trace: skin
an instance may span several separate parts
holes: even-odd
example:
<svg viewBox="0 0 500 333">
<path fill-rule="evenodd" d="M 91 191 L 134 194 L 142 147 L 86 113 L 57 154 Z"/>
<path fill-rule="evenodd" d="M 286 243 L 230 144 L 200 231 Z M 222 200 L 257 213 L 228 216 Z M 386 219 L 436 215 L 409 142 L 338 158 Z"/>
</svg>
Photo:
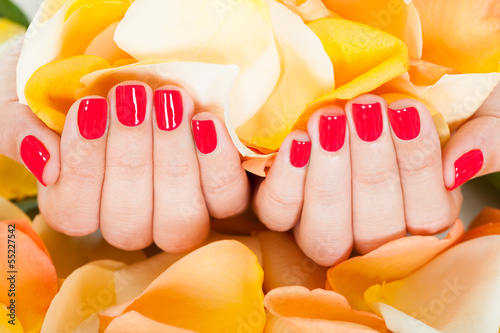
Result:
<svg viewBox="0 0 500 333">
<path fill-rule="evenodd" d="M 345 108 L 330 106 L 319 110 L 310 118 L 307 131 L 295 131 L 286 138 L 267 177 L 255 186 L 252 205 L 263 223 L 272 230 L 280 231 L 293 230 L 299 245 L 306 254 L 321 265 L 332 265 L 346 259 L 354 248 L 359 252 L 366 253 L 393 239 L 403 237 L 407 231 L 416 234 L 431 234 L 448 228 L 458 215 L 462 199 L 460 190 L 447 191 L 454 183 L 454 163 L 462 155 L 473 149 L 482 149 L 485 162 L 478 176 L 500 170 L 500 155 L 494 142 L 500 142 L 500 86 L 472 118 L 459 129 L 442 151 L 429 111 L 420 103 L 413 100 L 399 100 L 389 105 L 378 96 L 365 95 L 348 102 Z M 145 84 L 134 81 L 124 82 L 119 85 L 140 84 L 145 86 L 148 98 L 147 118 L 141 126 L 126 128 L 117 121 L 113 86 L 107 97 L 109 108 L 108 128 L 102 138 L 90 141 L 80 135 L 77 123 L 78 101 L 69 109 L 62 137 L 49 130 L 26 106 L 19 105 L 15 88 L 15 71 L 20 49 L 18 45 L 3 56 L 0 72 L 0 153 L 22 163 L 19 152 L 21 141 L 28 135 L 35 135 L 50 152 L 51 158 L 44 171 L 43 179 L 47 187 L 39 185 L 39 204 L 41 212 L 54 229 L 70 235 L 86 235 L 100 228 L 105 239 L 117 247 L 129 250 L 144 248 L 153 242 L 167 252 L 184 252 L 202 243 L 209 231 L 209 215 L 219 218 L 233 216 L 245 210 L 251 200 L 249 181 L 240 163 L 240 158 L 222 122 L 210 113 L 196 113 L 192 98 L 180 87 L 170 86 L 160 88 L 180 91 L 183 97 L 184 115 L 182 124 L 172 132 L 161 132 L 156 125 L 153 106 L 153 91 Z M 352 118 L 352 103 L 382 104 L 384 130 L 378 141 L 368 143 L 359 139 Z M 319 145 L 319 118 L 323 115 L 347 115 L 345 146 L 337 152 L 327 152 Z M 401 141 L 393 132 L 387 116 L 388 107 L 395 109 L 416 107 L 421 121 L 420 135 L 412 141 Z M 206 155 L 199 152 L 193 140 L 191 122 L 192 118 L 200 120 L 212 120 L 216 127 L 218 146 L 213 153 Z M 303 168 L 294 168 L 289 161 L 292 140 L 312 141 L 310 162 Z"/>
</svg>

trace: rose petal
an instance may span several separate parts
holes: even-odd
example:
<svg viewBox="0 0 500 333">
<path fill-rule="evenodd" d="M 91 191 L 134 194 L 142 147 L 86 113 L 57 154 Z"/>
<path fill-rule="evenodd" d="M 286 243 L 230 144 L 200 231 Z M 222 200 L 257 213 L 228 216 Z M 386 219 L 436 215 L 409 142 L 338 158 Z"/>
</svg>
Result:
<svg viewBox="0 0 500 333">
<path fill-rule="evenodd" d="M 193 331 L 184 329 L 164 324 L 158 322 L 148 318 L 135 311 L 131 311 L 120 316 L 113 320 L 103 333 L 123 333 L 127 332 L 136 333 L 196 333 Z"/>
<path fill-rule="evenodd" d="M 370 313 L 353 310 L 345 298 L 341 295 L 334 292 L 321 289 L 316 289 L 311 291 L 303 287 L 294 286 L 274 289 L 267 294 L 264 301 L 266 308 L 275 316 L 289 327 L 294 332 L 356 332 L 360 331 L 379 332 L 387 332 L 383 320 L 379 317 Z M 268 331 L 275 332 L 273 329 Z M 276 325 L 275 321 L 272 325 Z"/>
<path fill-rule="evenodd" d="M 233 126 L 238 127 L 253 116 L 263 105 L 275 87 L 280 75 L 280 64 L 267 7 L 263 0 L 224 2 L 212 0 L 196 0 L 174 1 L 149 0 L 134 2 L 116 30 L 115 39 L 119 47 L 138 60 L 174 58 L 178 60 L 218 64 L 237 64 L 240 68 L 240 74 L 235 84 L 230 102 L 231 106 Z"/>
<path fill-rule="evenodd" d="M 3 259 L 0 264 L 0 278 L 2 282 L 0 289 L 0 303 L 7 305 L 13 297 L 8 295 L 11 284 L 8 279 L 15 274 L 15 301 L 16 313 L 26 332 L 39 331 L 50 303 L 57 292 L 58 284 L 56 272 L 49 256 L 41 240 L 36 234 L 26 219 L 19 221 L 0 221 L 0 238 L 2 242 L 0 253 Z M 12 250 L 13 241 L 15 241 L 15 262 L 8 262 L 7 257 L 13 253 L 8 252 L 8 248 Z M 15 225 L 14 239 L 8 229 L 8 225 Z M 7 321 L 7 317 L 2 317 L 1 322 Z M 18 273 L 8 273 L 14 270 Z"/>
<path fill-rule="evenodd" d="M 241 126 L 237 126 L 233 119 L 238 137 L 244 142 L 264 153 L 269 153 L 277 151 L 285 137 L 290 133 L 293 126 L 308 104 L 321 96 L 334 89 L 334 77 L 332 63 L 325 52 L 319 39 L 303 22 L 299 17 L 282 5 L 273 0 L 267 0 L 271 16 L 272 25 L 281 58 L 282 72 L 276 88 L 259 112 Z"/>
<path fill-rule="evenodd" d="M 485 332 L 497 333 L 500 326 L 500 317 L 498 313 L 500 306 L 500 235 L 494 235 L 472 240 L 458 245 L 444 252 L 419 270 L 402 280 L 374 286 L 369 289 L 366 294 L 366 299 L 375 309 L 381 313 L 390 329 L 397 332 L 416 332 L 419 327 L 407 316 L 401 315 L 404 313 L 420 321 L 420 326 L 429 326 L 440 332 L 460 333 L 465 332 Z M 401 312 L 390 311 L 389 306 Z M 378 304 L 387 304 L 385 307 Z"/>
<path fill-rule="evenodd" d="M 132 57 L 122 50 L 117 46 L 113 39 L 114 37 L 115 31 L 118 25 L 118 21 L 110 25 L 95 37 L 89 44 L 84 53 L 84 55 L 92 55 L 101 57 L 105 59 L 109 64 L 113 64 L 114 67 L 119 67 L 115 65 L 117 61 L 136 61 Z"/>
<path fill-rule="evenodd" d="M 498 71 L 500 57 L 500 7 L 497 0 L 475 0 L 447 1 L 413 0 L 421 16 L 424 42 L 423 59 L 430 62 L 455 69 L 463 73 L 485 73 Z"/>
<path fill-rule="evenodd" d="M 4 156 L 0 155 L 0 196 L 9 199 L 15 199 L 19 200 L 27 197 L 36 195 L 37 191 L 37 182 L 33 175 L 22 165 Z"/>
<path fill-rule="evenodd" d="M 410 59 L 410 67 L 408 73 L 410 76 L 410 80 L 414 85 L 419 86 L 428 86 L 436 84 L 443 76 L 447 74 L 452 75 L 460 74 L 459 72 L 451 68 L 445 67 L 424 61 L 422 60 Z"/>
<path fill-rule="evenodd" d="M 411 58 L 420 59 L 422 52 L 423 42 L 420 15 L 411 0 L 368 0 L 352 0 L 347 2 L 343 0 L 324 0 L 326 7 L 340 16 L 345 19 L 369 25 L 375 28 L 389 33 L 405 42 L 409 49 L 409 54 Z"/>
<path fill-rule="evenodd" d="M 320 266 L 310 259 L 300 250 L 293 237 L 286 233 L 281 233 L 268 231 L 259 233 L 257 237 L 261 244 L 263 255 L 263 268 L 265 273 L 264 286 L 264 291 L 267 292 L 279 287 L 290 286 L 302 286 L 309 289 L 324 288 L 326 281 L 326 274 L 327 268 Z"/>
<path fill-rule="evenodd" d="M 463 233 L 463 225 L 458 219 L 445 239 L 441 240 L 433 236 L 412 236 L 399 239 L 386 244 L 366 255 L 352 258 L 331 268 L 328 272 L 328 281 L 333 290 L 345 296 L 354 309 L 366 311 L 371 311 L 363 296 L 364 292 L 372 285 L 386 281 L 392 281 L 404 278 L 424 265 L 441 252 L 456 243 Z"/>
<path fill-rule="evenodd" d="M 53 300 L 47 313 L 42 329 L 41 333 L 65 332 L 72 331 L 93 314 L 108 307 L 116 304 L 115 291 L 114 272 L 125 265 L 119 262 L 108 260 L 102 260 L 90 263 L 76 270 L 66 278 L 59 292 Z"/>
<path fill-rule="evenodd" d="M 9 20 L 4 18 L 0 18 L 0 55 L 11 46 L 9 42 L 10 41 L 17 36 L 21 36 L 25 31 L 25 28 L 22 26 Z"/>
<path fill-rule="evenodd" d="M 58 232 L 54 230 L 48 225 L 40 214 L 33 220 L 33 228 L 46 245 L 58 274 L 58 278 L 65 278 L 78 268 L 92 261 L 103 259 L 108 259 L 123 262 L 127 264 L 131 264 L 146 259 L 146 255 L 141 251 L 126 251 L 120 250 L 110 245 L 103 239 L 101 233 L 97 232 L 87 236 L 79 237 L 71 237 Z"/>
<path fill-rule="evenodd" d="M 500 235 L 500 210 L 498 209 L 486 207 L 481 212 L 473 221 L 469 227 L 469 229 L 464 235 L 461 239 L 462 242 L 468 241 L 477 238 L 489 235 Z"/>
<path fill-rule="evenodd" d="M 500 223 L 500 209 L 488 207 L 485 207 L 475 218 L 471 223 L 469 227 L 469 231 L 474 229 L 491 223 L 496 223 L 494 224 Z"/>
<path fill-rule="evenodd" d="M 15 220 L 23 220 L 30 221 L 30 218 L 17 206 L 10 201 L 0 196 L 0 221 Z"/>
<path fill-rule="evenodd" d="M 307 24 L 319 37 L 336 70 L 335 75 L 336 89 L 308 105 L 307 109 L 295 124 L 293 129 L 306 129 L 308 119 L 313 112 L 323 106 L 334 104 L 340 100 L 349 100 L 362 94 L 370 92 L 385 83 L 406 72 L 409 66 L 408 50 L 405 44 L 400 40 L 389 34 L 366 25 L 341 19 L 324 18 Z"/>
<path fill-rule="evenodd" d="M 149 285 L 142 295 L 137 298 L 124 310 L 125 312 L 136 311 L 147 317 L 162 323 L 199 332 L 233 332 L 246 323 L 249 332 L 262 332 L 265 323 L 262 290 L 263 273 L 255 255 L 248 248 L 236 241 L 220 241 L 205 246 L 189 254 L 174 264 Z M 101 316 L 101 330 L 105 329 L 113 318 Z M 249 326 L 248 321 L 253 323 Z"/>
<path fill-rule="evenodd" d="M 6 305 L 0 303 L 0 332 L 17 333 L 24 333 L 22 326 L 18 317 L 14 317 L 13 319 L 9 316 L 11 312 L 7 307 Z"/>
<path fill-rule="evenodd" d="M 300 1 L 292 0 L 277 0 L 295 13 L 299 15 L 305 23 L 316 20 L 321 18 L 330 17 L 330 11 L 326 7 L 322 0 L 304 0 L 306 1 L 298 0 Z"/>
</svg>

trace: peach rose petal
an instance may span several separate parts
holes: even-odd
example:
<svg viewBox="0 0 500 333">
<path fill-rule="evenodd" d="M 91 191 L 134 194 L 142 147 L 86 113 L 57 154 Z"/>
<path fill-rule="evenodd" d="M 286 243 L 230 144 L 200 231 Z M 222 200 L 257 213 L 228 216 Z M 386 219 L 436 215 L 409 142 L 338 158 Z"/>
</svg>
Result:
<svg viewBox="0 0 500 333">
<path fill-rule="evenodd" d="M 10 201 L 0 196 L 0 221 L 13 220 L 23 220 L 30 221 L 30 219 L 20 208 Z"/>
<path fill-rule="evenodd" d="M 266 154 L 276 152 L 284 139 L 291 131 L 293 126 L 308 104 L 334 89 L 335 82 L 332 64 L 322 45 L 320 40 L 304 23 L 299 16 L 295 14 L 281 4 L 273 0 L 266 0 L 271 16 L 272 27 L 280 55 L 282 70 L 281 75 L 275 89 L 260 110 L 247 121 L 239 125 L 234 120 L 234 109 L 232 114 L 236 132 L 240 140 Z"/>
<path fill-rule="evenodd" d="M 132 4 L 125 17 L 118 26 L 115 36 L 115 40 L 118 46 L 138 60 L 164 58 L 168 59 L 175 58 L 180 61 L 199 62 L 217 64 L 237 64 L 241 70 L 234 87 L 230 102 L 233 125 L 238 127 L 253 116 L 263 105 L 275 87 L 280 75 L 280 61 L 273 34 L 269 12 L 264 0 L 253 0 L 233 2 L 225 2 L 213 0 L 195 0 L 173 1 L 152 0 L 148 1 L 136 1 Z"/>
<path fill-rule="evenodd" d="M 3 244 L 0 250 L 0 255 L 5 259 L 0 262 L 0 278 L 2 282 L 0 289 L 0 303 L 9 306 L 12 298 L 8 295 L 11 284 L 8 279 L 15 274 L 15 301 L 16 313 L 26 332 L 39 331 L 48 308 L 58 289 L 58 282 L 56 272 L 43 243 L 33 230 L 28 220 L 18 221 L 0 221 L 0 235 Z M 7 240 L 13 240 L 9 231 L 9 225 L 15 225 L 15 262 L 8 263 L 8 251 L 8 245 L 14 245 Z M 2 316 L 0 320 L 2 324 L 9 319 Z M 15 271 L 18 273 L 9 273 Z"/>
<path fill-rule="evenodd" d="M 339 0 L 325 0 L 324 2 L 327 8 L 345 19 L 369 25 L 377 29 L 382 30 L 400 39 L 405 42 L 409 49 L 410 58 L 421 59 L 423 44 L 422 30 L 420 16 L 417 10 L 411 0 L 353 0 L 349 1 Z"/>
<path fill-rule="evenodd" d="M 420 331 L 420 327 L 427 328 L 426 332 L 461 333 L 474 332 L 497 333 L 500 327 L 500 317 L 498 311 L 500 307 L 500 235 L 492 235 L 479 238 L 462 243 L 444 252 L 417 271 L 401 280 L 372 286 L 366 293 L 365 298 L 373 308 L 382 315 L 390 330 L 403 333 Z"/>
<path fill-rule="evenodd" d="M 489 207 L 485 207 L 475 218 L 471 223 L 468 230 L 472 230 L 479 227 L 492 223 L 499 223 L 500 225 L 500 209 Z"/>
<path fill-rule="evenodd" d="M 267 294 L 264 301 L 266 307 L 273 315 L 279 319 L 280 323 L 276 319 L 272 319 L 270 324 L 277 329 L 266 329 L 266 331 L 273 332 L 279 332 L 285 324 L 294 332 L 387 332 L 386 328 L 382 319 L 372 313 L 357 311 L 352 309 L 346 299 L 341 295 L 334 292 L 321 289 L 316 289 L 311 291 L 303 287 L 295 286 L 274 289 Z"/>
<path fill-rule="evenodd" d="M 460 74 L 459 72 L 451 68 L 445 67 L 431 63 L 421 60 L 414 59 L 410 59 L 410 67 L 408 73 L 410 76 L 410 80 L 414 85 L 419 86 L 430 86 L 436 83 L 446 74 L 453 75 Z"/>
<path fill-rule="evenodd" d="M 447 1 L 413 0 L 421 16 L 424 44 L 423 55 L 422 59 L 444 66 L 456 69 L 462 73 L 485 73 L 497 71 L 500 59 L 500 3 L 496 0 L 473 0 Z"/>
<path fill-rule="evenodd" d="M 114 319 L 106 329 L 103 333 L 128 333 L 126 332 L 134 333 L 197 333 L 194 331 L 188 330 L 168 325 L 155 321 L 144 316 L 139 313 L 134 311 L 130 311 Z"/>
<path fill-rule="evenodd" d="M 123 313 L 135 311 L 157 322 L 202 333 L 207 332 L 233 332 L 243 325 L 251 332 L 262 332 L 265 322 L 262 287 L 263 273 L 255 255 L 248 248 L 236 241 L 219 241 L 205 246 L 189 254 L 171 266 L 148 286 L 146 290 L 129 305 L 124 309 Z M 113 318 L 102 316 L 100 331 L 105 330 Z"/>
<path fill-rule="evenodd" d="M 93 262 L 79 268 L 66 278 L 59 292 L 53 300 L 47 313 L 42 329 L 41 333 L 66 332 L 71 332 L 87 319 L 93 314 L 106 308 L 116 304 L 115 289 L 114 272 L 125 265 L 119 262 L 108 260 L 102 260 Z"/>
<path fill-rule="evenodd" d="M 84 55 L 92 55 L 101 57 L 105 59 L 109 64 L 113 64 L 113 67 L 119 67 L 115 64 L 119 61 L 136 61 L 132 57 L 122 50 L 117 46 L 113 39 L 117 27 L 119 22 L 114 22 L 97 35 L 89 44 L 84 53 Z"/>
<path fill-rule="evenodd" d="M 370 308 L 363 298 L 364 292 L 372 285 L 386 281 L 392 281 L 404 278 L 426 264 L 441 252 L 454 245 L 463 234 L 463 224 L 458 219 L 445 239 L 440 240 L 433 236 L 414 236 L 402 238 L 388 243 L 373 251 L 363 256 L 352 258 L 331 268 L 328 272 L 328 281 L 331 288 L 335 291 L 345 296 L 354 309 L 370 312 Z"/>
<path fill-rule="evenodd" d="M 263 256 L 263 268 L 265 273 L 264 284 L 264 291 L 268 292 L 276 288 L 287 286 L 302 286 L 311 290 L 324 287 L 326 282 L 326 276 L 327 268 L 320 266 L 306 256 L 300 249 L 293 238 L 290 234 L 268 231 L 257 234 L 257 237 L 261 245 Z"/>
<path fill-rule="evenodd" d="M 33 220 L 33 228 L 46 245 L 58 274 L 58 278 L 65 278 L 78 268 L 92 261 L 104 259 L 108 259 L 122 262 L 126 264 L 131 264 L 147 259 L 143 251 L 126 251 L 120 250 L 108 244 L 103 238 L 99 231 L 90 235 L 81 237 L 71 237 L 58 232 L 54 230 L 49 226 L 40 214 Z"/>
</svg>

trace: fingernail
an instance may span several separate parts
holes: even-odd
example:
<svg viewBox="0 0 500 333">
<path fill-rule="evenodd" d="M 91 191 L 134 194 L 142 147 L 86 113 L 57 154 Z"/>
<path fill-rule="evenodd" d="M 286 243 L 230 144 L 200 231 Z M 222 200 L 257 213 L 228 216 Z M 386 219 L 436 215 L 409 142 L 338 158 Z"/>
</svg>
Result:
<svg viewBox="0 0 500 333">
<path fill-rule="evenodd" d="M 179 91 L 171 90 L 157 90 L 155 93 L 155 105 L 157 122 L 159 129 L 166 131 L 171 131 L 177 128 L 181 124 L 183 116 L 183 109 L 182 96 Z"/>
<path fill-rule="evenodd" d="M 311 148 L 311 142 L 305 141 L 301 141 L 293 140 L 291 148 L 290 161 L 293 166 L 297 168 L 301 168 L 307 165 L 310 156 Z"/>
<path fill-rule="evenodd" d="M 107 122 L 108 116 L 107 118 L 108 104 L 106 99 L 83 99 L 80 103 L 78 114 L 78 126 L 81 134 L 85 139 L 90 140 L 101 138 L 104 134 L 106 130 Z"/>
<path fill-rule="evenodd" d="M 23 140 L 21 144 L 20 151 L 21 157 L 27 167 L 31 172 L 39 181 L 42 185 L 46 186 L 43 180 L 43 174 L 45 167 L 50 159 L 50 155 L 46 148 L 38 139 L 33 136 L 26 136 Z"/>
<path fill-rule="evenodd" d="M 320 134 L 320 143 L 323 149 L 330 152 L 334 152 L 340 150 L 344 144 L 346 129 L 346 119 L 345 115 L 322 115 L 320 118 L 319 130 Z"/>
<path fill-rule="evenodd" d="M 125 126 L 133 127 L 142 124 L 145 118 L 147 102 L 147 94 L 144 86 L 140 85 L 128 85 L 124 86 L 118 86 L 116 89 L 116 104 L 118 120 Z"/>
<path fill-rule="evenodd" d="M 412 140 L 419 136 L 420 130 L 420 119 L 419 114 L 417 109 L 413 107 L 396 109 L 389 109 L 388 115 L 393 130 L 397 137 L 402 140 Z"/>
<path fill-rule="evenodd" d="M 372 142 L 376 140 L 381 136 L 383 128 L 383 123 L 382 116 L 381 107 L 380 103 L 374 103 L 372 104 L 352 104 L 353 117 L 356 129 L 359 137 L 364 141 L 368 142 Z"/>
<path fill-rule="evenodd" d="M 458 158 L 454 165 L 455 167 L 455 183 L 453 187 L 448 189 L 448 191 L 452 191 L 462 185 L 476 175 L 481 169 L 483 165 L 484 161 L 484 157 L 480 149 L 475 149 L 477 150 L 472 150 Z"/>
<path fill-rule="evenodd" d="M 192 120 L 193 133 L 196 145 L 199 151 L 204 154 L 208 154 L 212 152 L 216 149 L 217 145 L 217 137 L 216 133 L 215 126 L 212 120 L 196 120 Z"/>
</svg>

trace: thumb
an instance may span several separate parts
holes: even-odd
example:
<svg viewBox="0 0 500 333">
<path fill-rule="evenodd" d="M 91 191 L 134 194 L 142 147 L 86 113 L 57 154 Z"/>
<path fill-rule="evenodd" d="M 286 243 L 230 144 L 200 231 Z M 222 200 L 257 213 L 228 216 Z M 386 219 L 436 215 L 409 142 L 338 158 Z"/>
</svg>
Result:
<svg viewBox="0 0 500 333">
<path fill-rule="evenodd" d="M 443 153 L 443 163 L 445 184 L 450 192 L 460 186 L 472 178 L 495 172 L 500 171 L 500 147 L 498 144 L 500 141 L 500 84 L 495 89 L 471 120 L 468 121 L 458 129 L 444 148 Z"/>
<path fill-rule="evenodd" d="M 41 184 L 48 186 L 54 184 L 59 177 L 60 163 L 59 149 L 60 137 L 35 116 L 29 107 L 19 104 L 16 88 L 16 68 L 22 45 L 20 41 L 7 50 L 0 59 L 0 93 L 0 153 L 24 165 L 31 171 Z"/>
</svg>

